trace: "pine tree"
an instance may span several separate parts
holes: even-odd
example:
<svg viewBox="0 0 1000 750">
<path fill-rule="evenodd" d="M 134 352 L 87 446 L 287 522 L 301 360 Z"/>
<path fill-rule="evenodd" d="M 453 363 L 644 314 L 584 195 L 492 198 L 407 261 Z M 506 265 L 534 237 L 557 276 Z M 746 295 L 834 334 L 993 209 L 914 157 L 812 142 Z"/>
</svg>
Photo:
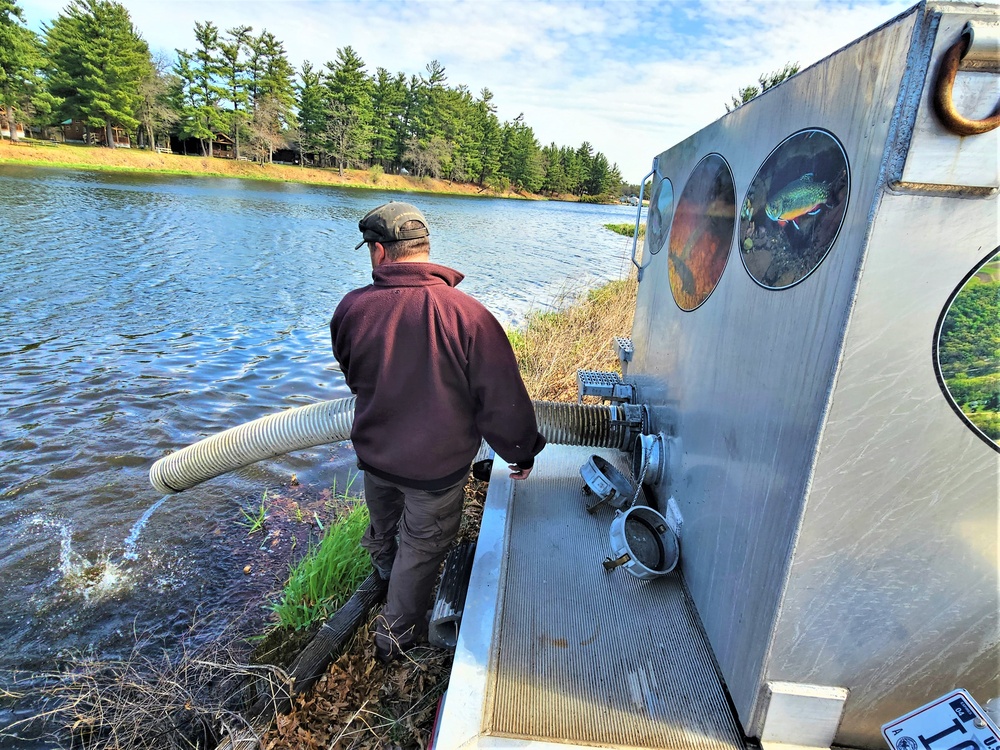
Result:
<svg viewBox="0 0 1000 750">
<path fill-rule="evenodd" d="M 479 142 L 477 150 L 478 167 L 473 173 L 478 177 L 478 185 L 482 186 L 499 173 L 502 150 L 502 133 L 496 113 L 496 107 L 493 103 L 493 93 L 487 88 L 483 88 L 480 93 L 480 98 L 476 104 L 476 119 Z"/>
<path fill-rule="evenodd" d="M 583 194 L 584 175 L 583 166 L 579 157 L 577 151 L 567 146 L 560 148 L 560 161 L 566 176 L 566 183 L 568 192 L 578 196 Z"/>
<path fill-rule="evenodd" d="M 107 0 L 73 0 L 50 27 L 44 27 L 45 45 L 50 67 L 49 82 L 51 93 L 62 100 L 61 110 L 65 116 L 82 120 L 88 127 L 105 128 L 106 146 L 114 147 L 113 128 L 117 125 L 134 132 L 139 124 L 136 114 L 141 104 L 140 87 L 142 81 L 149 73 L 151 64 L 148 46 L 133 26 L 127 10 L 118 3 Z"/>
<path fill-rule="evenodd" d="M 229 117 L 229 132 L 234 141 L 235 157 L 240 159 L 240 141 L 241 131 L 245 128 L 249 98 L 246 83 L 246 65 L 245 58 L 252 27 L 241 25 L 226 31 L 227 38 L 219 42 L 219 73 L 225 84 L 227 98 L 232 108 Z"/>
<path fill-rule="evenodd" d="M 200 140 L 202 156 L 206 155 L 205 143 L 213 141 L 214 135 L 210 120 L 206 116 L 214 110 L 204 107 L 197 81 L 196 64 L 191 54 L 183 50 L 177 50 L 178 60 L 174 68 L 176 84 L 172 96 L 179 115 L 177 134 L 185 144 L 184 151 L 186 155 L 186 141 L 193 138 Z"/>
<path fill-rule="evenodd" d="M 588 194 L 594 196 L 601 196 L 611 192 L 613 185 L 613 180 L 611 174 L 610 165 L 606 157 L 600 152 L 596 152 L 591 160 L 585 187 Z"/>
<path fill-rule="evenodd" d="M 364 72 L 364 63 L 351 46 L 337 50 L 336 62 L 328 62 L 326 66 L 328 71 L 325 80 L 329 102 L 327 127 L 331 153 L 336 157 L 340 174 L 350 164 L 364 161 L 369 155 L 372 136 L 371 122 L 372 116 L 371 80 Z"/>
<path fill-rule="evenodd" d="M 524 123 L 523 112 L 512 122 L 504 123 L 502 130 L 503 145 L 500 172 L 509 179 L 511 184 L 529 192 L 535 192 L 541 187 L 543 177 L 540 148 L 532 129 Z"/>
<path fill-rule="evenodd" d="M 225 128 L 222 104 L 227 90 L 220 84 L 222 69 L 218 28 L 211 21 L 203 23 L 197 21 L 194 28 L 197 45 L 193 53 L 185 50 L 177 50 L 178 60 L 174 70 L 179 80 L 174 96 L 180 113 L 178 134 L 182 139 L 195 138 L 201 141 L 201 155 L 213 156 L 215 136 Z"/>
<path fill-rule="evenodd" d="M 0 121 L 7 119 L 10 141 L 17 140 L 16 124 L 26 118 L 32 108 L 33 95 L 38 91 L 40 82 L 37 72 L 41 65 L 41 52 L 39 42 L 35 34 L 23 26 L 24 18 L 21 10 L 13 0 L 0 0 Z"/>
<path fill-rule="evenodd" d="M 414 92 L 414 106 L 410 125 L 412 134 L 423 144 L 428 143 L 433 136 L 444 136 L 444 129 L 442 120 L 443 98 L 447 76 L 444 68 L 437 60 L 433 60 L 425 66 L 426 75 L 420 75 L 420 82 Z"/>
<path fill-rule="evenodd" d="M 443 171 L 450 181 L 466 181 L 469 175 L 475 175 L 478 169 L 478 159 L 479 131 L 477 120 L 476 102 L 467 86 L 462 84 L 454 88 L 446 88 L 441 95 L 439 113 L 444 140 L 451 146 L 450 154 L 443 164 Z"/>
<path fill-rule="evenodd" d="M 324 134 L 326 130 L 326 117 L 327 105 L 320 73 L 314 69 L 309 61 L 304 61 L 300 75 L 300 83 L 297 88 L 298 96 L 299 143 L 301 154 L 301 164 L 305 163 L 306 152 L 316 154 L 320 165 L 324 154 Z"/>
<path fill-rule="evenodd" d="M 207 140 L 207 156 L 214 157 L 214 142 L 217 134 L 224 126 L 221 104 L 226 92 L 219 82 L 221 70 L 221 62 L 219 54 L 219 32 L 214 23 L 208 21 L 204 23 L 195 22 L 195 35 L 197 46 L 192 56 L 193 64 L 191 69 L 194 75 L 193 83 L 199 110 L 198 115 L 202 128 L 202 151 L 205 152 L 205 143 Z"/>
<path fill-rule="evenodd" d="M 381 164 L 383 168 L 399 167 L 400 153 L 397 148 L 397 135 L 404 113 L 407 95 L 406 86 L 406 78 L 402 72 L 393 77 L 385 68 L 378 67 L 372 81 L 372 122 L 371 159 L 375 162 Z"/>
<path fill-rule="evenodd" d="M 545 176 L 542 186 L 542 190 L 554 195 L 570 192 L 568 179 L 563 164 L 559 147 L 554 142 L 542 149 L 542 155 L 545 162 Z"/>
<path fill-rule="evenodd" d="M 408 144 L 414 135 L 414 124 L 420 91 L 422 85 L 420 77 L 412 74 L 409 81 L 404 84 L 403 89 L 404 94 L 401 114 L 396 123 L 396 131 L 394 141 L 394 148 L 401 165 Z M 404 77 L 401 72 L 399 77 Z"/>
<path fill-rule="evenodd" d="M 253 131 L 259 141 L 262 137 L 267 146 L 269 162 L 274 150 L 285 144 L 287 134 L 296 127 L 294 69 L 289 62 L 283 43 L 267 30 L 263 30 L 260 36 L 250 41 L 251 55 L 254 62 L 252 87 Z"/>
</svg>

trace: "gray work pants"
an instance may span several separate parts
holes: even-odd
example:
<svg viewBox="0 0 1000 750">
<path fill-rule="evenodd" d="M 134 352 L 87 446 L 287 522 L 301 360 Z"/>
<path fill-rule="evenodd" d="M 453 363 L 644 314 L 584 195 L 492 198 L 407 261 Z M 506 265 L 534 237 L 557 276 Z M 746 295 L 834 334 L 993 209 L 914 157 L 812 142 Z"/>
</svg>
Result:
<svg viewBox="0 0 1000 750">
<path fill-rule="evenodd" d="M 408 488 L 365 473 L 364 478 L 365 496 L 370 516 L 370 524 L 360 543 L 370 553 L 374 567 L 391 573 L 386 603 L 376 625 L 376 644 L 384 653 L 407 649 L 426 635 L 428 610 L 439 567 L 459 529 L 467 475 L 453 487 L 437 492 Z M 398 549 L 396 541 L 397 531 L 399 536 Z"/>
</svg>

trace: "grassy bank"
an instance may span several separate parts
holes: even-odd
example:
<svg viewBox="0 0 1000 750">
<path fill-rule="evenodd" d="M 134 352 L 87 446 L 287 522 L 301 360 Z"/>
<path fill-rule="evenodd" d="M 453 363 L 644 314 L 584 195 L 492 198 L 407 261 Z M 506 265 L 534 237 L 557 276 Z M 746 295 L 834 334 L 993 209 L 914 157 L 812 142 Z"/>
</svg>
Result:
<svg viewBox="0 0 1000 750">
<path fill-rule="evenodd" d="M 535 400 L 577 401 L 576 373 L 578 369 L 618 371 L 619 363 L 611 345 L 612 337 L 630 335 L 638 282 L 633 278 L 615 281 L 582 293 L 565 295 L 554 312 L 537 312 L 530 315 L 524 328 L 512 330 L 508 333 L 528 391 Z"/>
<path fill-rule="evenodd" d="M 430 178 L 385 174 L 379 169 L 361 170 L 347 169 L 342 177 L 337 169 L 304 167 L 278 164 L 259 165 L 253 162 L 195 156 L 187 156 L 134 149 L 112 149 L 74 144 L 11 143 L 0 139 L 0 164 L 92 170 L 125 173 L 139 173 L 230 178 L 407 192 L 543 200 L 543 196 L 517 193 L 513 191 L 498 192 L 482 189 L 475 185 Z"/>
<path fill-rule="evenodd" d="M 300 630 L 310 628 L 323 622 L 345 603 L 372 570 L 368 556 L 360 546 L 360 541 L 369 521 L 367 508 L 358 497 L 356 506 L 346 515 L 340 518 L 324 532 L 318 544 L 310 545 L 304 557 L 292 568 L 279 601 L 271 606 L 279 627 L 291 630 Z"/>
</svg>

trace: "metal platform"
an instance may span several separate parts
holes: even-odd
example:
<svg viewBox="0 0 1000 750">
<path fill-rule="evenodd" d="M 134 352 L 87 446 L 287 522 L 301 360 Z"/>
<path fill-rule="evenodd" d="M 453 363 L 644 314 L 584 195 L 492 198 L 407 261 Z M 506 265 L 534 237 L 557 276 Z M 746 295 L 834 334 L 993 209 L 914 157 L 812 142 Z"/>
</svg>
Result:
<svg viewBox="0 0 1000 750">
<path fill-rule="evenodd" d="M 609 552 L 610 509 L 587 514 L 579 468 L 596 452 L 628 474 L 625 455 L 615 451 L 549 445 L 527 482 L 512 483 L 500 461 L 493 473 L 453 671 L 436 750 L 460 748 L 569 747 L 743 749 L 742 734 L 734 720 L 699 625 L 691 611 L 676 573 L 646 584 L 622 571 L 606 572 L 601 563 Z"/>
</svg>

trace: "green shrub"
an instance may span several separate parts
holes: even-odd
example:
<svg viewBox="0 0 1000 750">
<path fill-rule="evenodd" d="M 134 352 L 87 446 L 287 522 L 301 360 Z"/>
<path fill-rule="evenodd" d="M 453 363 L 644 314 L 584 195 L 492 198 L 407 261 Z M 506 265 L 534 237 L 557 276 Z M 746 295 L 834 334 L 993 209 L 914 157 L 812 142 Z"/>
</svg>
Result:
<svg viewBox="0 0 1000 750">
<path fill-rule="evenodd" d="M 526 353 L 526 340 L 524 332 L 516 328 L 509 328 L 506 332 L 509 341 L 516 357 L 519 359 Z"/>
</svg>

